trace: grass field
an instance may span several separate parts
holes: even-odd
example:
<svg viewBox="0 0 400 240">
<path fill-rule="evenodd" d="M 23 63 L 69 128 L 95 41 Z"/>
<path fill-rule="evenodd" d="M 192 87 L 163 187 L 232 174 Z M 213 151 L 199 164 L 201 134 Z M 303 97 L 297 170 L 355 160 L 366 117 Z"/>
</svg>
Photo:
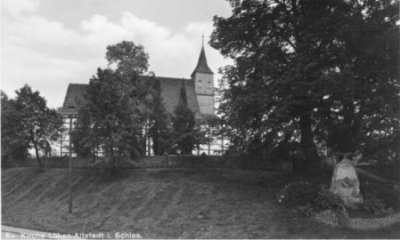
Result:
<svg viewBox="0 0 400 240">
<path fill-rule="evenodd" d="M 47 169 L 42 172 L 28 168 L 17 168 L 15 169 L 2 169 L 2 220 L 5 225 L 30 228 L 38 230 L 73 234 L 77 232 L 105 233 L 126 232 L 136 233 L 145 238 L 400 238 L 400 226 L 396 225 L 389 228 L 376 231 L 358 231 L 328 227 L 311 219 L 299 216 L 294 210 L 285 208 L 275 202 L 275 193 L 287 182 L 287 176 L 277 172 L 242 171 L 238 170 L 194 170 L 132 169 L 120 170 L 116 176 L 101 174 L 96 170 L 86 169 L 73 169 L 73 213 L 68 215 L 68 169 Z"/>
</svg>

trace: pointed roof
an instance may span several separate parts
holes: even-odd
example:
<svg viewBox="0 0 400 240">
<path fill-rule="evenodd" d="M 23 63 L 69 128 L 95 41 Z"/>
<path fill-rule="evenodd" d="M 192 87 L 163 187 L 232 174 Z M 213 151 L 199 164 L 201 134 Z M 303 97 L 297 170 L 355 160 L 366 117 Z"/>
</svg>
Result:
<svg viewBox="0 0 400 240">
<path fill-rule="evenodd" d="M 202 44 L 202 46 L 200 54 L 197 65 L 193 72 L 191 76 L 193 77 L 194 73 L 198 72 L 203 73 L 208 73 L 213 74 L 212 70 L 209 67 L 207 63 L 207 61 L 204 49 L 204 44 Z"/>
</svg>

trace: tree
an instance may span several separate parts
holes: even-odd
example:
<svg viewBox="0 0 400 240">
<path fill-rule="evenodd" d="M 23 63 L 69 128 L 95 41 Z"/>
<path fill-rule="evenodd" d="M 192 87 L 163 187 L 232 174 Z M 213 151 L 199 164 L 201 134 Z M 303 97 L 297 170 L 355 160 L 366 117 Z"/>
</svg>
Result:
<svg viewBox="0 0 400 240">
<path fill-rule="evenodd" d="M 10 161 L 24 159 L 28 156 L 29 141 L 27 141 L 27 136 L 24 130 L 22 122 L 22 114 L 16 109 L 15 100 L 9 99 L 7 95 L 1 90 L 1 152 L 2 166 L 6 166 Z"/>
<path fill-rule="evenodd" d="M 151 116 L 150 116 L 152 123 L 149 132 L 150 135 L 153 140 L 153 150 L 155 155 L 161 155 L 167 153 L 171 149 L 172 143 L 172 132 L 170 128 L 170 116 L 166 111 L 164 106 L 162 102 L 160 82 L 157 79 L 154 88 L 155 86 L 155 92 Z"/>
<path fill-rule="evenodd" d="M 90 117 L 90 111 L 87 106 L 84 106 L 79 109 L 77 116 L 77 120 L 73 129 L 71 133 L 71 139 L 73 147 L 74 152 L 79 156 L 83 158 L 92 157 L 95 161 L 96 154 L 99 149 L 100 142 L 99 141 L 98 134 L 96 134 L 99 130 L 96 125 L 92 125 Z"/>
<path fill-rule="evenodd" d="M 124 41 L 115 45 L 107 47 L 106 57 L 109 62 L 110 68 L 104 70 L 99 68 L 96 75 L 90 81 L 86 96 L 86 103 L 79 109 L 75 132 L 74 133 L 77 145 L 75 150 L 82 150 L 82 154 L 94 153 L 99 148 L 103 149 L 105 153 L 111 160 L 113 172 L 115 168 L 115 163 L 121 159 L 132 159 L 136 158 L 144 153 L 144 137 L 142 127 L 149 123 L 152 112 L 153 101 L 156 94 L 155 85 L 155 78 L 151 76 L 144 78 L 140 76 L 147 71 L 148 63 L 148 55 L 144 52 L 144 48 L 131 42 Z"/>
<path fill-rule="evenodd" d="M 109 63 L 109 66 L 114 65 L 116 69 L 116 73 L 121 75 L 128 76 L 140 74 L 146 72 L 148 68 L 148 61 L 149 57 L 147 53 L 145 52 L 144 47 L 140 45 L 135 45 L 133 42 L 123 41 L 118 44 L 107 46 L 106 58 Z"/>
<path fill-rule="evenodd" d="M 330 111 L 321 112 L 322 120 L 318 123 L 322 130 L 324 125 L 327 130 L 327 145 L 332 149 L 342 152 L 353 152 L 357 150 L 363 153 L 366 158 L 374 158 L 383 161 L 394 157 L 400 160 L 399 148 L 394 146 L 399 146 L 400 112 L 400 104 L 398 100 L 400 91 L 400 87 L 398 71 L 399 61 L 399 26 L 395 24 L 399 20 L 398 2 L 386 1 L 352 1 L 350 18 L 339 37 L 343 45 L 343 50 L 340 63 L 337 67 L 337 71 L 327 74 L 326 79 L 329 84 L 329 90 L 322 107 L 329 106 Z"/>
<path fill-rule="evenodd" d="M 180 151 L 182 155 L 183 154 L 191 154 L 195 143 L 196 143 L 196 137 L 195 118 L 193 113 L 188 106 L 187 98 L 187 94 L 184 85 L 182 85 L 180 91 L 180 95 L 179 102 L 174 112 L 173 122 L 172 120 L 175 146 L 175 149 Z"/>
<path fill-rule="evenodd" d="M 270 145 L 275 146 L 285 139 L 299 142 L 304 161 L 298 165 L 300 170 L 313 171 L 319 166 L 317 146 L 327 141 L 329 145 L 338 145 L 344 138 L 349 142 L 338 148 L 344 150 L 353 141 L 358 141 L 349 137 L 363 134 L 363 127 L 358 126 L 353 128 L 357 133 L 349 132 L 345 124 L 350 121 L 361 121 L 362 125 L 369 119 L 375 121 L 379 118 L 377 112 L 382 107 L 387 108 L 399 95 L 398 76 L 394 75 L 392 65 L 398 60 L 398 50 L 393 46 L 398 44 L 398 27 L 394 24 L 399 18 L 394 14 L 397 4 L 390 1 L 379 1 L 385 3 L 376 3 L 372 1 L 312 0 L 301 1 L 293 0 L 268 0 L 264 1 L 244 1 L 240 4 L 234 4 L 232 16 L 226 18 L 214 17 L 214 29 L 211 39 L 211 45 L 223 54 L 235 60 L 235 65 L 223 69 L 224 76 L 230 87 L 225 92 L 221 109 L 225 119 L 232 128 L 233 142 L 244 147 L 257 138 Z M 371 101 L 371 95 L 381 99 L 384 91 L 390 93 L 385 101 Z M 375 63 L 382 71 L 369 71 L 366 62 Z M 389 35 L 394 43 L 390 44 L 381 34 L 385 31 Z M 373 72 L 375 75 L 373 84 L 365 88 Z M 387 122 L 387 128 L 396 128 L 395 117 L 391 123 Z M 375 32 L 367 30 L 372 21 L 375 29 L 382 29 Z M 340 137 L 334 137 L 337 129 L 341 129 Z M 364 102 L 365 107 L 361 112 L 359 102 Z M 358 117 L 353 114 L 343 117 L 350 112 L 357 113 Z M 383 92 L 377 92 L 375 88 L 381 88 Z M 379 43 L 374 43 L 374 39 L 380 39 Z M 395 112 L 390 110 L 384 116 Z M 360 39 L 363 44 L 357 46 Z M 390 57 L 382 58 L 386 53 Z M 377 125 L 372 125 L 374 129 L 378 129 Z"/>
<path fill-rule="evenodd" d="M 30 146 L 34 148 L 39 170 L 42 168 L 42 164 L 39 153 L 40 149 L 46 151 L 51 141 L 56 141 L 61 135 L 63 128 L 63 120 L 61 115 L 56 110 L 48 108 L 45 100 L 38 91 L 33 91 L 29 85 L 25 85 L 15 93 L 17 94 L 15 105 L 16 109 L 21 115 L 21 121 L 25 135 Z"/>
<path fill-rule="evenodd" d="M 75 139 L 79 139 L 75 150 L 81 150 L 81 154 L 86 155 L 90 152 L 95 152 L 98 147 L 102 147 L 106 155 L 110 157 L 113 170 L 115 167 L 115 163 L 122 158 L 130 159 L 138 156 L 143 151 L 139 142 L 139 137 L 141 129 L 141 120 L 138 115 L 134 118 L 135 112 L 131 105 L 133 101 L 129 96 L 130 93 L 125 92 L 125 86 L 124 81 L 120 76 L 110 69 L 98 69 L 97 75 L 93 77 L 90 81 L 86 98 L 86 105 L 79 109 L 77 121 L 73 135 Z"/>
</svg>

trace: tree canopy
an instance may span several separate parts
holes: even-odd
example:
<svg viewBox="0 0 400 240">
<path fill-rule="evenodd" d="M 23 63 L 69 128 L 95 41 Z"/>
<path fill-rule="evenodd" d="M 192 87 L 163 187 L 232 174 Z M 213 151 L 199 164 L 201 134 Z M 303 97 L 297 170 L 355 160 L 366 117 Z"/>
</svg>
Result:
<svg viewBox="0 0 400 240">
<path fill-rule="evenodd" d="M 121 42 L 114 45 L 107 46 L 106 58 L 109 63 L 109 66 L 115 65 L 116 71 L 119 75 L 120 74 L 128 76 L 134 74 L 140 74 L 146 72 L 149 66 L 148 61 L 149 57 L 147 53 L 145 52 L 144 47 L 140 45 L 136 45 L 132 42 L 126 41 Z"/>
<path fill-rule="evenodd" d="M 2 165 L 5 166 L 11 161 L 15 160 L 24 159 L 28 156 L 29 141 L 25 131 L 24 130 L 22 115 L 16 108 L 15 100 L 10 98 L 1 90 L 1 153 Z"/>
<path fill-rule="evenodd" d="M 50 146 L 50 142 L 55 141 L 61 136 L 63 129 L 63 123 L 62 116 L 54 109 L 47 108 L 46 100 L 42 97 L 38 91 L 33 91 L 29 85 L 24 85 L 22 88 L 16 91 L 17 96 L 15 102 L 15 109 L 18 113 L 26 141 L 29 142 L 30 146 L 34 148 L 39 169 L 42 168 L 42 164 L 39 153 L 42 149 L 45 153 L 51 151 Z"/>
<path fill-rule="evenodd" d="M 91 78 L 86 96 L 85 103 L 79 110 L 74 136 L 76 148 L 82 155 L 94 154 L 100 147 L 111 160 L 113 169 L 116 162 L 121 159 L 133 159 L 143 154 L 145 150 L 145 134 L 143 130 L 143 126 L 149 126 L 152 122 L 151 117 L 154 113 L 153 108 L 155 99 L 160 96 L 157 92 L 157 83 L 153 74 L 146 77 L 140 77 L 147 72 L 148 62 L 148 56 L 143 47 L 130 42 L 125 41 L 108 47 L 106 55 L 110 68 L 104 69 L 99 68 L 96 75 Z"/>
<path fill-rule="evenodd" d="M 398 57 L 399 27 L 395 24 L 398 19 L 398 2 L 391 1 L 297 0 L 268 0 L 264 1 L 248 0 L 233 4 L 232 16 L 226 17 L 215 17 L 211 45 L 224 55 L 234 60 L 234 65 L 225 67 L 222 71 L 228 86 L 220 108 L 224 119 L 230 125 L 232 142 L 245 150 L 253 142 L 261 142 L 265 148 L 275 147 L 285 141 L 297 142 L 304 162 L 299 168 L 311 170 L 318 166 L 319 152 L 322 145 L 341 152 L 360 150 L 367 153 L 369 145 L 378 138 L 385 139 L 389 142 L 399 137 L 399 98 Z"/>
</svg>

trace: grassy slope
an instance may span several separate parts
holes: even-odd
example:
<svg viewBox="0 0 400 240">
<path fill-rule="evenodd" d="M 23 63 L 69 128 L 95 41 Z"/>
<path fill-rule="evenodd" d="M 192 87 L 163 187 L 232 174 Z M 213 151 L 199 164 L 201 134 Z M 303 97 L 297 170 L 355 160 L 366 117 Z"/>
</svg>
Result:
<svg viewBox="0 0 400 240">
<path fill-rule="evenodd" d="M 291 210 L 285 209 L 276 203 L 274 196 L 278 188 L 285 183 L 285 178 L 275 173 L 267 173 L 246 171 L 216 170 L 120 170 L 116 177 L 101 174 L 94 170 L 74 170 L 73 181 L 74 207 L 71 215 L 67 213 L 68 170 L 64 169 L 47 169 L 43 172 L 37 172 L 34 168 L 2 169 L 2 210 L 3 224 L 40 230 L 65 233 L 86 232 L 131 232 L 138 233 L 147 238 L 330 238 L 395 238 L 400 236 L 399 226 L 372 232 L 362 232 L 334 229 L 316 222 L 311 219 L 299 217 Z"/>
</svg>

